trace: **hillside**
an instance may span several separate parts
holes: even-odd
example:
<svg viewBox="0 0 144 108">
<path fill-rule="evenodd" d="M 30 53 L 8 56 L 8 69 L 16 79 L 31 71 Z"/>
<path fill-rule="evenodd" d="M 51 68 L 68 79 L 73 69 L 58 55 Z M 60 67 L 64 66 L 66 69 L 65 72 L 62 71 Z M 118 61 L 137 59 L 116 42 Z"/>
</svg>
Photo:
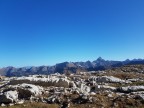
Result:
<svg viewBox="0 0 144 108">
<path fill-rule="evenodd" d="M 77 73 L 61 74 L 57 73 L 48 75 L 34 75 L 19 77 L 1 77 L 0 90 L 0 104 L 2 108 L 6 106 L 9 108 L 25 108 L 23 107 L 32 108 L 47 108 L 45 107 L 54 108 L 143 108 L 144 106 L 144 65 L 125 65 L 125 66 L 108 69 L 104 71 L 99 71 L 81 72 Z"/>
</svg>

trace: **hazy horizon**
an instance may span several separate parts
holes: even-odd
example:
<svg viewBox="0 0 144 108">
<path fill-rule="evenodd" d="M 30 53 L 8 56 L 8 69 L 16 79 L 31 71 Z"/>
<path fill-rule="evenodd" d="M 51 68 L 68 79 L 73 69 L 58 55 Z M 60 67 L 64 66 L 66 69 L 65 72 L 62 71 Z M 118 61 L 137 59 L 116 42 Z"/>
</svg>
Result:
<svg viewBox="0 0 144 108">
<path fill-rule="evenodd" d="M 100 56 L 107 60 L 115 60 L 122 61 L 126 59 L 144 58 L 144 52 L 143 48 L 144 44 L 143 39 L 144 41 L 144 1 L 126 0 L 128 1 L 123 0 L 117 1 L 113 0 L 107 1 L 108 0 L 99 1 L 93 0 L 89 1 L 85 0 L 74 0 L 70 1 L 64 0 L 51 0 L 47 1 L 43 0 L 39 1 L 40 0 L 27 0 L 23 1 L 11 0 L 1 0 L 0 3 L 0 63 L 0 67 L 14 66 L 18 67 L 29 66 L 54 65 L 54 64 L 69 61 L 75 62 L 80 61 L 85 61 L 89 60 L 92 61 L 96 59 Z"/>
</svg>

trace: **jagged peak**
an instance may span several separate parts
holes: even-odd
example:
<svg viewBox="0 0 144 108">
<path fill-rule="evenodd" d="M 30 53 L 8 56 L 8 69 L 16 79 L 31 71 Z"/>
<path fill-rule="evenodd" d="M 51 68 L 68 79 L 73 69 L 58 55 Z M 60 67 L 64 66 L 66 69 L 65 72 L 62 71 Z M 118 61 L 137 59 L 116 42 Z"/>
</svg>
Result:
<svg viewBox="0 0 144 108">
<path fill-rule="evenodd" d="M 98 57 L 97 60 L 104 60 L 102 57 Z"/>
<path fill-rule="evenodd" d="M 95 61 L 92 62 L 98 62 L 105 61 L 102 57 L 98 57 Z"/>
</svg>

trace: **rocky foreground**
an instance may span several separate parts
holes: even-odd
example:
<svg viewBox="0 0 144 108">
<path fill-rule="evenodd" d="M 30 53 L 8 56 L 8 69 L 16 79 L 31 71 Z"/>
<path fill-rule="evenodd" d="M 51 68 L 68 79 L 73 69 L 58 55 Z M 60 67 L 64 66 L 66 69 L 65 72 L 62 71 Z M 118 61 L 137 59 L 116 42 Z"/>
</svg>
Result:
<svg viewBox="0 0 144 108">
<path fill-rule="evenodd" d="M 108 108 L 144 108 L 144 65 L 132 65 L 130 66 L 126 66 L 118 68 L 115 68 L 103 71 L 80 72 L 76 74 L 69 73 L 65 74 L 61 74 L 57 73 L 49 75 L 35 75 L 19 77 L 0 77 L 0 103 L 1 107 L 8 107 L 19 108 L 23 107 L 32 108 L 48 108 L 46 107 L 53 108 Z"/>
</svg>

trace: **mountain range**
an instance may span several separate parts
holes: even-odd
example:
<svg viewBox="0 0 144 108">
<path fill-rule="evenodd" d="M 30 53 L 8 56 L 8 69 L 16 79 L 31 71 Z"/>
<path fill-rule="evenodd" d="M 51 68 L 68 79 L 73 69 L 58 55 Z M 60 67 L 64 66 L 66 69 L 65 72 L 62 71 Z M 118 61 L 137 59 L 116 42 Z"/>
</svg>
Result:
<svg viewBox="0 0 144 108">
<path fill-rule="evenodd" d="M 61 73 L 75 73 L 82 72 L 95 71 L 109 69 L 114 67 L 118 67 L 126 65 L 133 65 L 140 64 L 144 64 L 144 59 L 136 59 L 130 60 L 128 59 L 124 61 L 105 60 L 103 58 L 99 57 L 97 60 L 90 62 L 92 61 L 80 62 L 67 62 L 59 63 L 53 66 L 42 66 L 34 67 L 36 66 L 26 67 L 17 68 L 15 67 L 9 67 L 1 68 L 0 71 L 0 75 L 5 76 L 11 77 L 12 76 L 25 76 L 37 74 L 44 74 Z"/>
</svg>

